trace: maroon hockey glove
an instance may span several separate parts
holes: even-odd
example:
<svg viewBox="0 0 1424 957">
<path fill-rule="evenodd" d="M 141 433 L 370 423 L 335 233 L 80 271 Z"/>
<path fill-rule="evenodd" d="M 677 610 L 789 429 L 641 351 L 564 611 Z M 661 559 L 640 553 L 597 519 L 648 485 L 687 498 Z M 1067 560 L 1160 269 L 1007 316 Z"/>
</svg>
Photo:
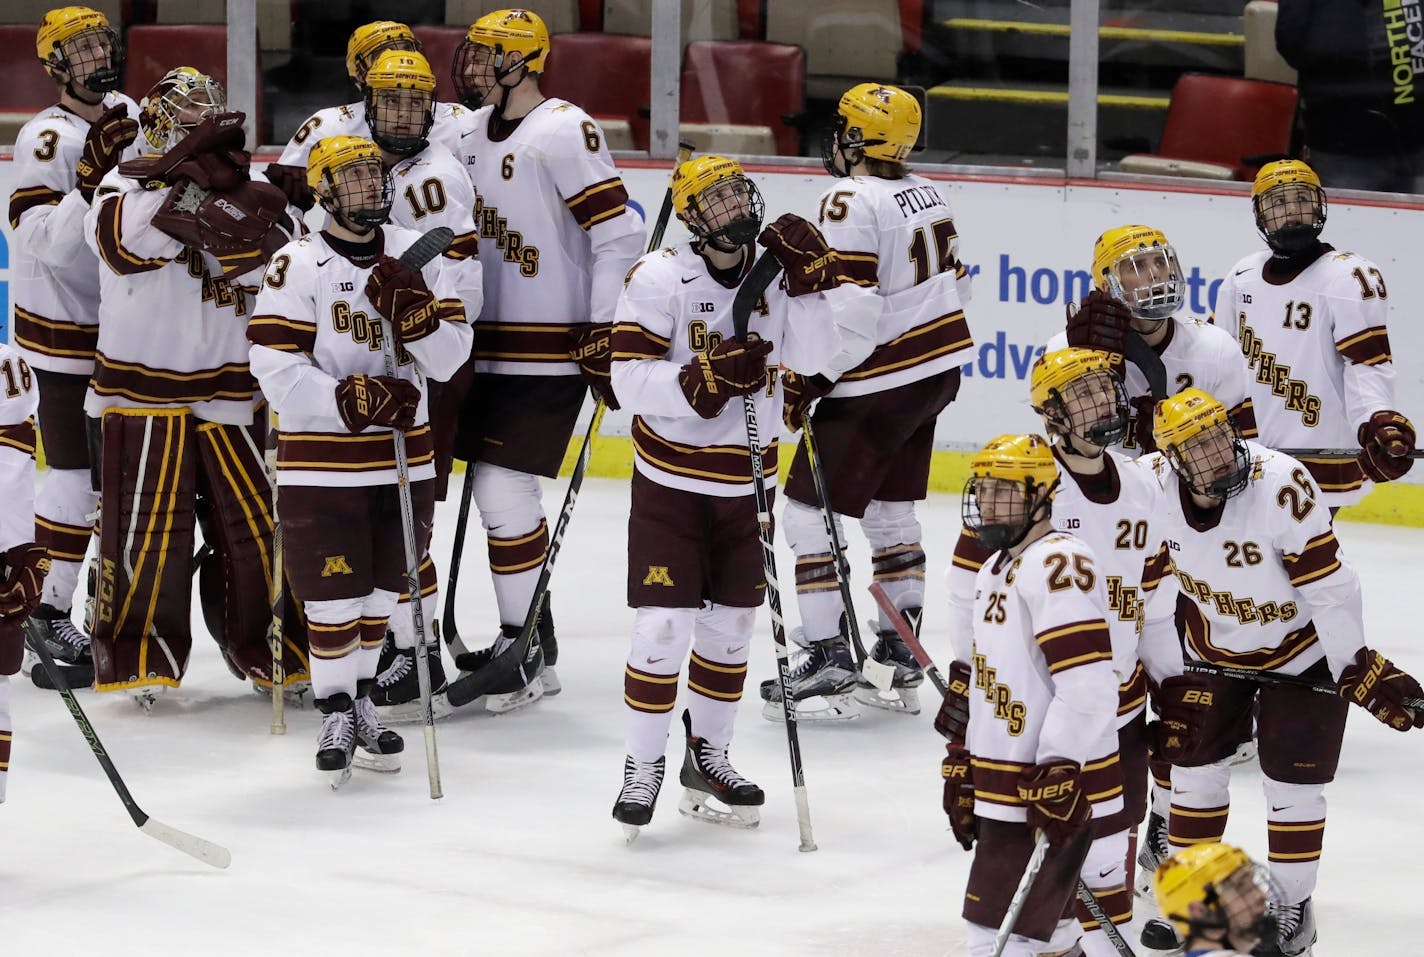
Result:
<svg viewBox="0 0 1424 957">
<path fill-rule="evenodd" d="M 1194 752 L 1199 742 L 1199 733 L 1207 711 L 1214 705 L 1214 693 L 1208 680 L 1197 674 L 1189 673 L 1164 679 L 1157 691 L 1155 702 L 1161 719 L 1152 726 L 1155 732 L 1155 750 L 1162 760 L 1177 764 Z"/>
<path fill-rule="evenodd" d="M 1126 306 L 1101 290 L 1093 289 L 1078 304 L 1068 303 L 1066 330 L 1068 346 L 1122 354 L 1126 353 L 1125 338 L 1133 316 Z"/>
<path fill-rule="evenodd" d="M 745 343 L 730 338 L 697 355 L 681 368 L 678 379 L 683 392 L 692 408 L 702 417 L 709 419 L 718 415 L 731 397 L 752 394 L 765 386 L 768 373 L 765 360 L 773 348 L 770 340 L 754 339 Z"/>
<path fill-rule="evenodd" d="M 1339 693 L 1347 700 L 1367 710 L 1379 721 L 1398 731 L 1424 727 L 1424 709 L 1413 710 L 1404 706 L 1404 699 L 1424 697 L 1424 691 L 1415 679 L 1399 669 L 1384 656 L 1366 647 L 1357 652 L 1354 662 L 1343 670 L 1338 683 Z"/>
<path fill-rule="evenodd" d="M 267 183 L 248 181 L 227 192 L 211 192 L 201 200 L 194 215 L 201 247 L 216 254 L 256 248 L 285 215 L 286 198 L 280 190 Z"/>
<path fill-rule="evenodd" d="M 1091 804 L 1081 788 L 1079 764 L 1066 760 L 1053 760 L 1028 767 L 1021 771 L 1017 788 L 1019 798 L 1026 804 L 1026 824 L 1032 830 L 1042 830 L 1052 845 L 1064 845 L 1087 824 L 1091 816 Z"/>
<path fill-rule="evenodd" d="M 971 667 L 966 663 L 955 659 L 948 667 L 948 688 L 934 721 L 934 728 L 953 745 L 963 745 L 966 741 L 969 712 L 968 694 L 972 676 Z"/>
<path fill-rule="evenodd" d="M 0 619 L 17 623 L 27 617 L 39 603 L 42 596 L 43 584 L 50 567 L 49 551 L 35 543 L 27 543 L 10 548 L 3 555 L 6 576 L 0 584 Z"/>
<path fill-rule="evenodd" d="M 1148 394 L 1130 399 L 1132 422 L 1132 437 L 1143 455 L 1157 451 L 1153 430 L 1153 419 L 1157 400 Z"/>
<path fill-rule="evenodd" d="M 121 104 L 109 109 L 91 124 L 84 143 L 82 156 L 76 167 L 77 178 L 76 187 L 87 202 L 92 202 L 94 192 L 106 174 L 116 165 L 123 150 L 135 140 L 139 131 L 138 122 L 128 116 L 126 106 Z"/>
<path fill-rule="evenodd" d="M 394 377 L 354 374 L 338 382 L 335 392 L 338 410 L 343 422 L 351 432 L 358 433 L 373 425 L 406 431 L 414 424 L 420 392 L 414 384 Z"/>
<path fill-rule="evenodd" d="M 834 387 L 835 383 L 823 375 L 803 376 L 788 369 L 782 371 L 781 378 L 784 400 L 782 414 L 783 421 L 789 431 L 794 433 L 802 428 L 802 421 L 815 401 L 829 393 Z"/>
<path fill-rule="evenodd" d="M 422 273 L 403 264 L 394 258 L 383 254 L 372 271 L 365 287 L 365 294 L 379 313 L 392 321 L 397 340 L 403 344 L 414 342 L 433 333 L 439 326 L 438 302 L 428 288 Z"/>
<path fill-rule="evenodd" d="M 306 167 L 269 163 L 262 171 L 267 180 L 282 191 L 290 204 L 305 212 L 311 210 L 315 204 L 315 196 L 307 181 L 307 172 Z"/>
<path fill-rule="evenodd" d="M 969 752 L 961 745 L 949 744 L 941 764 L 941 772 L 944 783 L 943 798 L 943 809 L 949 819 L 950 826 L 955 838 L 965 851 L 971 851 L 977 836 L 977 819 L 974 812 L 975 790 L 972 782 L 971 759 Z"/>
<path fill-rule="evenodd" d="M 1395 481 L 1408 473 L 1413 463 L 1410 453 L 1415 449 L 1416 435 L 1412 423 L 1403 414 L 1390 410 L 1383 410 L 1374 413 L 1367 422 L 1360 425 L 1357 431 L 1358 440 L 1362 448 L 1357 461 L 1364 473 L 1375 482 Z"/>
<path fill-rule="evenodd" d="M 569 331 L 569 350 L 571 358 L 578 364 L 582 378 L 599 399 L 610 409 L 616 410 L 620 408 L 611 384 L 611 342 L 612 328 L 610 324 L 586 323 Z"/>
<path fill-rule="evenodd" d="M 814 224 L 789 212 L 764 229 L 759 236 L 759 242 L 771 252 L 783 266 L 788 295 L 794 297 L 836 287 L 842 281 L 840 261 L 835 251 L 830 249 L 821 233 Z"/>
<path fill-rule="evenodd" d="M 144 181 L 158 180 L 171 185 L 185 180 L 193 182 L 204 189 L 221 191 L 232 189 L 249 179 L 250 154 L 244 150 L 245 136 L 241 126 L 246 114 L 236 112 L 213 115 L 207 118 L 164 154 L 148 156 L 120 163 L 120 171 L 126 176 Z"/>
</svg>

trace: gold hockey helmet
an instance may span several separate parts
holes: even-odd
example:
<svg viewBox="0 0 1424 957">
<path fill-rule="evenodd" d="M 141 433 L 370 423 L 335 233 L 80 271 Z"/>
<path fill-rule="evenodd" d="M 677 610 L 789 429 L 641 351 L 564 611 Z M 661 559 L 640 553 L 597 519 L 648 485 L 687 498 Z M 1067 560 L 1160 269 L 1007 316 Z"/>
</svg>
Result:
<svg viewBox="0 0 1424 957">
<path fill-rule="evenodd" d="M 732 249 L 753 241 L 759 233 L 764 213 L 764 203 L 757 187 L 746 175 L 740 162 L 721 156 L 705 155 L 685 161 L 675 169 L 672 181 L 673 207 L 679 219 L 698 239 L 710 242 L 719 248 Z"/>
<path fill-rule="evenodd" d="M 41 20 L 36 37 L 37 57 L 51 76 L 60 71 L 67 73 L 70 81 L 79 83 L 92 92 L 104 93 L 119 89 L 124 56 L 123 46 L 103 12 L 82 6 L 66 6 L 48 11 Z"/>
<path fill-rule="evenodd" d="M 1081 439 L 1101 448 L 1117 443 L 1125 435 L 1128 423 L 1128 405 L 1126 393 L 1113 356 L 1105 352 L 1071 347 L 1046 353 L 1037 359 L 1031 371 L 1031 406 L 1044 418 L 1051 434 L 1061 435 L 1069 452 L 1078 452 L 1073 443 L 1075 439 Z"/>
<path fill-rule="evenodd" d="M 991 440 L 972 458 L 962 504 L 962 519 L 964 527 L 977 535 L 985 547 L 996 551 L 1019 543 L 1036 522 L 1047 516 L 1051 507 L 1046 501 L 1039 501 L 1041 490 L 1051 493 L 1058 483 L 1058 468 L 1047 439 L 1037 434 L 1005 434 Z"/>
<path fill-rule="evenodd" d="M 1164 454 L 1182 482 L 1194 493 L 1213 498 L 1228 498 L 1246 488 L 1251 472 L 1250 454 L 1240 433 L 1224 405 L 1214 397 L 1200 388 L 1191 387 L 1157 403 L 1153 418 L 1153 436 L 1159 450 Z"/>
<path fill-rule="evenodd" d="M 1094 247 L 1092 271 L 1096 286 L 1124 303 L 1137 318 L 1163 321 L 1180 309 L 1185 297 L 1186 283 L 1175 251 L 1162 231 L 1146 225 L 1126 225 L 1107 230 L 1097 240 Z"/>
<path fill-rule="evenodd" d="M 421 47 L 409 26 L 400 22 L 382 20 L 368 23 L 356 28 L 349 37 L 346 58 L 346 67 L 350 78 L 359 87 L 364 87 L 365 75 L 381 53 L 388 50 L 420 51 Z"/>
<path fill-rule="evenodd" d="M 1207 930 L 1223 932 L 1232 949 L 1250 950 L 1257 942 L 1275 939 L 1275 922 L 1268 914 L 1268 904 L 1278 893 L 1260 867 L 1238 848 L 1223 843 L 1202 843 L 1178 850 L 1159 865 L 1153 876 L 1153 890 L 1161 913 L 1176 926 L 1183 937 L 1197 937 Z"/>
<path fill-rule="evenodd" d="M 341 135 L 321 139 L 312 147 L 307 166 L 307 181 L 324 209 L 359 231 L 369 230 L 386 222 L 393 204 L 394 190 L 392 181 L 382 162 L 381 152 L 375 142 L 363 137 Z"/>
<path fill-rule="evenodd" d="M 542 72 L 544 58 L 550 49 L 550 34 L 542 18 L 530 10 L 515 8 L 491 12 L 474 21 L 467 32 L 466 39 L 471 44 L 488 47 L 494 51 L 496 71 L 502 75 L 514 67 L 503 62 L 504 57 L 511 53 L 519 53 L 524 66 L 532 73 Z"/>
<path fill-rule="evenodd" d="M 1267 164 L 1261 168 L 1253 182 L 1251 193 L 1253 213 L 1258 232 L 1276 254 L 1286 256 L 1309 249 L 1323 230 L 1328 212 L 1326 196 L 1318 176 L 1310 166 L 1298 160 L 1282 160 Z"/>
<path fill-rule="evenodd" d="M 409 156 L 421 151 L 428 145 L 428 137 L 434 121 L 436 79 L 428 61 L 420 52 L 388 49 L 379 54 L 366 73 L 365 94 L 366 118 L 372 140 L 385 150 L 399 156 Z"/>
<path fill-rule="evenodd" d="M 841 153 L 848 149 L 860 149 L 864 156 L 888 162 L 903 162 L 909 155 L 917 140 L 922 122 L 922 110 L 915 97 L 901 88 L 877 83 L 862 83 L 848 90 L 840 99 L 837 109 L 837 119 L 827 131 L 822 147 L 823 165 L 833 176 L 847 176 L 846 158 Z"/>
</svg>

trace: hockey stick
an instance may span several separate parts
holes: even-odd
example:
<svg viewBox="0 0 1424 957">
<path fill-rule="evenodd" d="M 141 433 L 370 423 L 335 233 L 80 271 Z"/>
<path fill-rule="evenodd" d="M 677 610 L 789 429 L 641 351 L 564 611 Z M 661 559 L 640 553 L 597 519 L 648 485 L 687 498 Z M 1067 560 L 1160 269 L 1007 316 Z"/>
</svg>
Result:
<svg viewBox="0 0 1424 957">
<path fill-rule="evenodd" d="M 473 462 L 466 462 L 455 535 L 447 576 L 443 620 L 443 628 L 446 641 L 456 657 L 468 651 L 459 633 L 456 618 L 456 592 L 463 553 L 473 491 L 475 466 Z"/>
<path fill-rule="evenodd" d="M 138 829 L 153 838 L 216 868 L 227 868 L 231 862 L 231 854 L 227 848 L 175 828 L 152 818 L 137 805 L 60 669 L 42 640 L 35 640 L 33 648 L 89 746 Z"/>
<path fill-rule="evenodd" d="M 285 609 L 283 557 L 283 536 L 278 514 L 277 450 L 278 418 L 272 404 L 268 402 L 268 432 L 264 458 L 272 495 L 273 537 L 272 541 L 270 606 L 272 615 L 269 638 L 272 661 L 270 674 L 272 702 L 272 720 L 268 730 L 270 735 L 285 735 L 287 731 L 284 710 L 285 671 L 283 662 L 284 622 Z"/>
<path fill-rule="evenodd" d="M 435 734 L 425 621 L 419 576 L 420 551 L 417 545 L 411 493 L 405 433 L 397 428 L 392 433 L 402 525 L 407 584 L 416 643 L 415 661 L 420 695 L 430 799 L 438 799 L 443 796 Z M 419 237 L 398 259 L 403 266 L 418 270 L 444 252 L 453 240 L 455 233 L 448 227 L 436 227 Z M 385 375 L 393 377 L 397 376 L 396 343 L 393 322 L 382 315 L 382 349 Z"/>
<path fill-rule="evenodd" d="M 1039 831 L 1036 838 L 1034 848 L 996 936 L 992 957 L 1001 957 L 1013 928 L 1026 903 L 1029 894 L 1046 857 L 1049 847 L 1049 840 L 1043 832 Z"/>
<path fill-rule="evenodd" d="M 1301 676 L 1295 676 L 1197 661 L 1184 662 L 1184 669 L 1188 672 L 1228 678 L 1271 686 L 1289 686 L 1338 697 L 1340 692 L 1337 686 L 1327 681 L 1317 681 Z M 1424 698 L 1410 697 L 1402 700 L 1404 707 L 1411 709 L 1424 709 Z"/>
<path fill-rule="evenodd" d="M 835 523 L 835 516 L 814 437 L 810 411 L 802 416 L 802 432 L 814 488 L 830 545 L 849 635 L 861 673 L 877 690 L 886 691 L 891 689 L 895 672 L 895 666 L 874 660 L 867 654 L 861 639 L 852 596 L 848 562 L 845 558 Z"/>
<path fill-rule="evenodd" d="M 1347 448 L 1288 448 L 1275 450 L 1281 453 L 1297 458 L 1356 459 L 1363 450 Z M 1424 458 L 1424 449 L 1416 449 L 1397 458 L 1404 458 L 1417 459 Z"/>
<path fill-rule="evenodd" d="M 1152 398 L 1159 400 L 1167 398 L 1167 376 L 1163 360 L 1145 341 L 1141 335 L 1134 330 L 1128 329 L 1125 339 L 1125 357 L 1140 369 L 1147 379 Z"/>
<path fill-rule="evenodd" d="M 743 404 L 764 574 L 772 624 L 774 647 L 778 667 L 777 672 L 787 738 L 800 840 L 799 851 L 808 852 L 818 849 L 813 839 L 795 709 L 790 687 L 789 657 L 775 564 L 772 519 L 766 489 L 755 403 L 751 395 L 743 395 Z M 780 271 L 780 264 L 769 251 L 757 261 L 734 297 L 732 312 L 734 333 L 738 340 L 745 342 L 751 311 Z"/>
<path fill-rule="evenodd" d="M 946 696 L 949 691 L 948 683 L 931 658 L 909 624 L 895 606 L 882 585 L 876 581 L 868 589 L 879 607 L 893 623 L 897 633 L 941 695 Z"/>
<path fill-rule="evenodd" d="M 1096 921 L 1113 947 L 1121 957 L 1137 957 L 1125 939 L 1117 926 L 1107 914 L 1100 901 L 1080 878 L 1076 886 L 1077 897 Z"/>
</svg>

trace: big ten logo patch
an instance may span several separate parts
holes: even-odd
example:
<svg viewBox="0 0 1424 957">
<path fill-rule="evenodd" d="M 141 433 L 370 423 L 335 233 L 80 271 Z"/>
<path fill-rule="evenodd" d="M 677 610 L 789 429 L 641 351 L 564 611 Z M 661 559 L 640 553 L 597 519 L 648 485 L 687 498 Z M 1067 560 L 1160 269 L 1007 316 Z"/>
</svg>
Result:
<svg viewBox="0 0 1424 957">
<path fill-rule="evenodd" d="M 676 587 L 671 577 L 668 566 L 662 566 L 650 565 L 642 582 L 644 586 L 659 585 L 666 587 Z"/>
<path fill-rule="evenodd" d="M 354 573 L 345 555 L 325 556 L 321 577 L 331 577 L 337 575 L 350 575 Z"/>
</svg>

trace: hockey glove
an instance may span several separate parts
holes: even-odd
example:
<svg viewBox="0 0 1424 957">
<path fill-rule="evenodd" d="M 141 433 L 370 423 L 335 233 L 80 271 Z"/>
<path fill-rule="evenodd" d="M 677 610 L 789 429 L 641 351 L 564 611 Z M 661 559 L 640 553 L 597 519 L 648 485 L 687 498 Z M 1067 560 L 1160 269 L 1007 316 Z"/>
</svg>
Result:
<svg viewBox="0 0 1424 957">
<path fill-rule="evenodd" d="M 307 172 L 306 167 L 269 163 L 262 171 L 267 180 L 282 191 L 290 204 L 305 212 L 311 210 L 315 204 L 315 196 L 307 180 Z"/>
<path fill-rule="evenodd" d="M 1132 437 L 1143 455 L 1157 451 L 1153 430 L 1153 418 L 1157 402 L 1151 395 L 1134 397 L 1129 402 L 1131 409 L 1131 423 Z"/>
<path fill-rule="evenodd" d="M 1379 721 L 1398 731 L 1424 727 L 1424 709 L 1414 710 L 1404 706 L 1404 699 L 1424 697 L 1420 684 L 1379 653 L 1363 647 L 1357 653 L 1354 662 L 1343 670 L 1338 682 L 1339 693 L 1347 700 L 1366 709 Z"/>
<path fill-rule="evenodd" d="M 802 421 L 816 400 L 828 394 L 834 387 L 835 383 L 823 375 L 803 376 L 788 369 L 782 371 L 783 402 L 782 419 L 788 430 L 794 433 L 802 428 Z"/>
<path fill-rule="evenodd" d="M 947 816 L 955 838 L 965 851 L 971 851 L 977 836 L 977 819 L 974 812 L 975 802 L 975 790 L 972 782 L 971 759 L 969 752 L 961 745 L 949 744 L 941 764 L 941 772 L 944 783 L 943 798 L 943 809 Z"/>
<path fill-rule="evenodd" d="M 1030 830 L 1042 830 L 1052 846 L 1065 844 L 1087 824 L 1091 816 L 1091 805 L 1081 787 L 1081 773 L 1078 763 L 1066 760 L 1053 760 L 1025 768 L 1020 774 L 1017 790 L 1019 798 L 1026 804 L 1026 823 Z"/>
<path fill-rule="evenodd" d="M 963 745 L 966 741 L 969 712 L 968 692 L 972 678 L 971 668 L 966 662 L 955 660 L 948 667 L 948 688 L 934 721 L 934 728 L 953 745 Z"/>
<path fill-rule="evenodd" d="M 76 166 L 77 179 L 76 186 L 86 202 L 92 202 L 94 192 L 106 174 L 116 165 L 123 150 L 135 140 L 139 131 L 138 122 L 128 116 L 126 106 L 121 104 L 108 109 L 90 126 L 84 143 L 82 156 Z"/>
<path fill-rule="evenodd" d="M 194 215 L 202 248 L 216 254 L 258 248 L 268 234 L 285 215 L 286 198 L 278 188 L 266 183 L 248 181 L 227 192 L 211 192 L 202 198 Z"/>
<path fill-rule="evenodd" d="M 759 242 L 771 252 L 783 266 L 788 296 L 794 297 L 837 287 L 842 280 L 840 260 L 836 252 L 830 249 L 821 233 L 814 224 L 794 214 L 787 213 L 761 231 Z"/>
<path fill-rule="evenodd" d="M 1125 339 L 1133 316 L 1126 306 L 1101 290 L 1093 289 L 1078 304 L 1068 303 L 1066 330 L 1068 346 L 1121 354 L 1125 353 Z"/>
<path fill-rule="evenodd" d="M 397 340 L 404 345 L 413 342 L 432 334 L 439 326 L 439 304 L 428 288 L 422 273 L 403 264 L 393 257 L 383 255 L 372 270 L 365 287 L 365 294 L 380 314 L 392 321 Z"/>
<path fill-rule="evenodd" d="M 245 135 L 241 127 L 246 114 L 235 112 L 214 115 L 207 118 L 170 149 L 161 155 L 140 157 L 120 164 L 120 171 L 126 176 L 144 181 L 159 180 L 170 185 L 189 180 L 203 189 L 221 191 L 233 189 L 249 179 L 250 154 L 244 150 Z"/>
<path fill-rule="evenodd" d="M 19 623 L 30 614 L 39 603 L 42 596 L 43 584 L 50 567 L 49 552 L 43 547 L 34 543 L 27 543 L 10 548 L 3 555 L 6 576 L 0 584 L 0 619 L 8 622 Z"/>
<path fill-rule="evenodd" d="M 413 384 L 393 377 L 356 374 L 348 376 L 337 384 L 335 392 L 338 409 L 342 421 L 352 433 L 358 433 L 373 425 L 405 431 L 413 426 L 421 391 Z"/>
<path fill-rule="evenodd" d="M 1367 422 L 1360 425 L 1357 431 L 1358 440 L 1362 448 L 1357 461 L 1364 473 L 1375 482 L 1395 481 L 1408 473 L 1414 461 L 1409 456 L 1415 449 L 1416 436 L 1413 424 L 1403 415 L 1390 409 L 1374 412 Z"/>
<path fill-rule="evenodd" d="M 707 419 L 716 418 L 730 398 L 754 393 L 765 386 L 768 374 L 766 359 L 772 349 L 772 341 L 757 338 L 744 343 L 735 339 L 724 340 L 711 349 L 696 355 L 680 369 L 678 378 L 679 384 L 689 404 L 698 415 Z"/>
<path fill-rule="evenodd" d="M 581 377 L 599 399 L 610 409 L 616 410 L 620 408 L 611 384 L 611 344 L 612 326 L 605 323 L 587 323 L 569 331 L 569 350 L 571 358 L 579 365 Z"/>
<path fill-rule="evenodd" d="M 1165 678 L 1158 689 L 1155 699 L 1160 718 L 1153 726 L 1155 733 L 1155 751 L 1161 759 L 1176 764 L 1194 752 L 1199 742 L 1201 728 L 1206 714 L 1214 702 L 1214 693 L 1209 682 L 1200 675 L 1190 673 Z"/>
</svg>

